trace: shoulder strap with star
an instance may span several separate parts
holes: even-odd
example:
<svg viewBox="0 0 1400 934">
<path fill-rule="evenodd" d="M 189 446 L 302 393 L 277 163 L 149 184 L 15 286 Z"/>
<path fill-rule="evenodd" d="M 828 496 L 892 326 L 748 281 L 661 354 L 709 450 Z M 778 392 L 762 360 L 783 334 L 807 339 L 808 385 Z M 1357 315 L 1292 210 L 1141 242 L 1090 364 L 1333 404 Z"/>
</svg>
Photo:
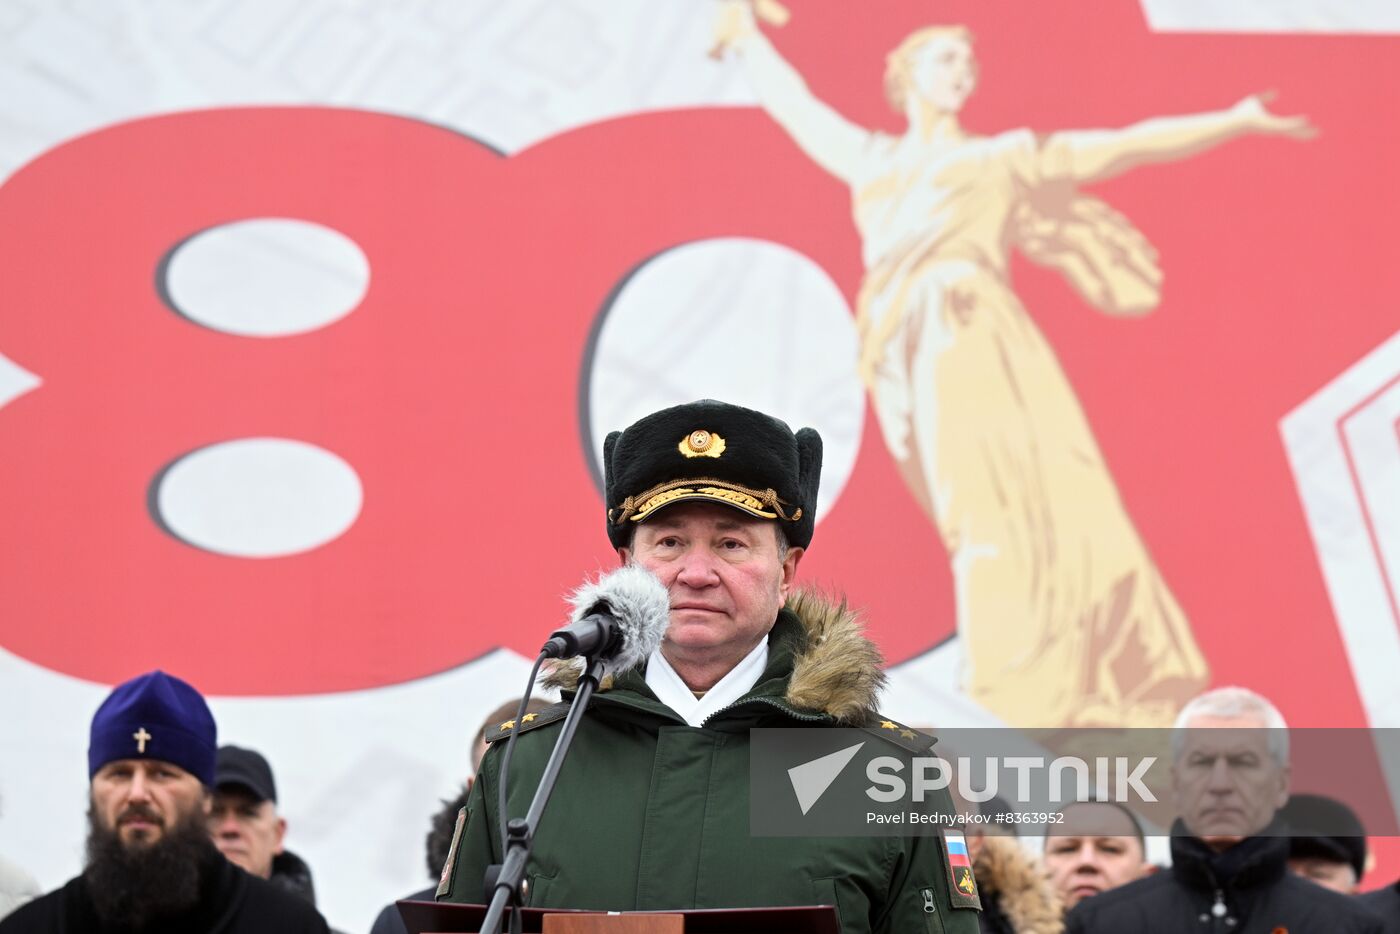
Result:
<svg viewBox="0 0 1400 934">
<path fill-rule="evenodd" d="M 486 730 L 485 741 L 489 744 L 509 736 L 513 732 L 526 732 L 562 719 L 569 713 L 570 703 L 561 702 L 539 711 L 526 714 L 517 722 L 514 718 L 495 725 Z"/>
<path fill-rule="evenodd" d="M 933 735 L 912 728 L 877 714 L 863 729 L 910 752 L 917 754 L 927 753 L 937 740 Z"/>
</svg>

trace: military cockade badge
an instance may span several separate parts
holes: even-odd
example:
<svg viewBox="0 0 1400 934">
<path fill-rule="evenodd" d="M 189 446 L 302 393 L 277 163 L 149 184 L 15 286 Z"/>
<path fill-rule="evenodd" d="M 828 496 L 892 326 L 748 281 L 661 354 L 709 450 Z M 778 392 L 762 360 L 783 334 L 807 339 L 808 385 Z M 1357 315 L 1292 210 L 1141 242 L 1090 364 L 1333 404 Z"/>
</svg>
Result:
<svg viewBox="0 0 1400 934">
<path fill-rule="evenodd" d="M 679 452 L 688 458 L 701 457 L 713 457 L 717 458 L 725 451 L 726 443 L 723 437 L 719 435 L 704 429 L 696 429 L 687 435 L 678 445 Z"/>
</svg>

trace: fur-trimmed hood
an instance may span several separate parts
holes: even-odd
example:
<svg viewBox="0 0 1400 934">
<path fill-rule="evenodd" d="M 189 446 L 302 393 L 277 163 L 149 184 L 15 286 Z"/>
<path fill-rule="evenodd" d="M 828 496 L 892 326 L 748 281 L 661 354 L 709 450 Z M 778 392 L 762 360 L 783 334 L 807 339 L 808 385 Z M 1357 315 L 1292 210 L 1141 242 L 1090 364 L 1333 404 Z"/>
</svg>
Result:
<svg viewBox="0 0 1400 934">
<path fill-rule="evenodd" d="M 860 618 L 845 602 L 811 590 L 796 590 L 789 598 L 769 638 L 784 640 L 793 657 L 793 667 L 783 699 L 796 710 L 824 713 L 843 725 L 864 725 L 875 718 L 876 702 L 886 680 L 883 657 L 878 647 L 865 636 Z M 582 671 L 582 660 L 572 659 L 550 668 L 541 679 L 542 686 L 572 691 Z M 604 679 L 599 691 L 612 690 L 616 681 L 611 675 Z M 784 617 L 791 613 L 798 626 L 784 626 Z"/>
<path fill-rule="evenodd" d="M 990 835 L 985 837 L 974 865 L 974 873 L 984 904 L 995 902 L 999 910 L 1016 934 L 1061 934 L 1064 929 L 1062 904 L 1043 868 L 1015 839 Z"/>
</svg>

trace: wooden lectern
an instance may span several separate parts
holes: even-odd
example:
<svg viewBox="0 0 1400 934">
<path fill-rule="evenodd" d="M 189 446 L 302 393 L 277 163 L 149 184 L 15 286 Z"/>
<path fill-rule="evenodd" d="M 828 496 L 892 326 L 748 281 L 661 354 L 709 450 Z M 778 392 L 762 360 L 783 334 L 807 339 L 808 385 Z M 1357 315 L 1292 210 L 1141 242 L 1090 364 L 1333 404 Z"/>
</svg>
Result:
<svg viewBox="0 0 1400 934">
<path fill-rule="evenodd" d="M 635 912 L 617 913 L 555 909 L 522 909 L 522 930 L 528 934 L 839 934 L 839 922 L 835 909 L 830 906 L 803 906 L 797 907 L 734 909 L 706 909 L 665 912 Z M 410 934 L 476 934 L 486 914 L 486 906 L 402 900 L 396 904 Z"/>
</svg>

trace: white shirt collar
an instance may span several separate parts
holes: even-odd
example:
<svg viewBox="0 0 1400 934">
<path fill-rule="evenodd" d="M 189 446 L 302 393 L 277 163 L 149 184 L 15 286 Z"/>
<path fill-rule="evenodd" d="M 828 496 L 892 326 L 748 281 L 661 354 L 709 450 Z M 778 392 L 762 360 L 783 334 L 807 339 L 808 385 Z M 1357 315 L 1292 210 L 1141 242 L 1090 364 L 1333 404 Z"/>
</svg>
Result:
<svg viewBox="0 0 1400 934">
<path fill-rule="evenodd" d="M 681 716 L 691 726 L 700 727 L 708 717 L 744 696 L 758 681 L 767 666 L 768 658 L 768 641 L 765 636 L 751 652 L 700 698 L 696 698 L 664 656 L 659 648 L 653 652 L 648 660 L 646 672 L 646 683 L 661 702 Z"/>
</svg>

